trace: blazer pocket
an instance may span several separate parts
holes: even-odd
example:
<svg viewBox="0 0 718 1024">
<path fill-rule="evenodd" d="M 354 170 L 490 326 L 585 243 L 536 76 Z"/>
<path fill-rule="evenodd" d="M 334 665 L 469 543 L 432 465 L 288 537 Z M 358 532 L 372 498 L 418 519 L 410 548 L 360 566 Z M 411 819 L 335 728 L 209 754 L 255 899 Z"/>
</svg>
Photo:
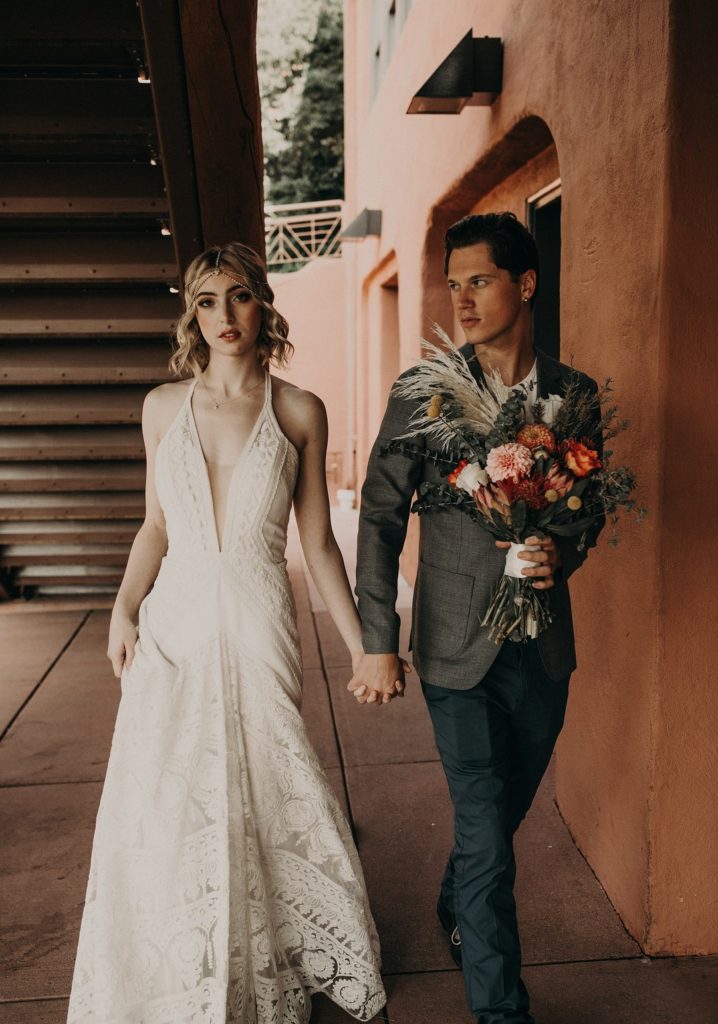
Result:
<svg viewBox="0 0 718 1024">
<path fill-rule="evenodd" d="M 414 648 L 436 657 L 447 658 L 455 654 L 463 647 L 466 640 L 474 586 L 474 577 L 456 573 L 420 562 L 416 588 L 416 603 L 412 634 Z"/>
</svg>

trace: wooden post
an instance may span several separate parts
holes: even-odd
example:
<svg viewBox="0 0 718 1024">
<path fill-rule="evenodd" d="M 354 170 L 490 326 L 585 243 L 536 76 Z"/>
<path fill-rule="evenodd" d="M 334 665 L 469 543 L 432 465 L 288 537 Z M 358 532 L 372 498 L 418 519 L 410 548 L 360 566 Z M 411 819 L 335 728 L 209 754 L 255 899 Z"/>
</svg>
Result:
<svg viewBox="0 0 718 1024">
<path fill-rule="evenodd" d="M 256 52 L 257 0 L 180 0 L 181 26 L 199 198 L 205 245 L 241 241 L 265 256 L 263 201 L 263 157 Z"/>
<path fill-rule="evenodd" d="M 145 46 L 150 69 L 156 121 L 180 280 L 189 262 L 202 250 L 204 243 L 200 213 L 185 76 L 183 51 L 178 10 L 176 0 L 139 0 Z"/>
</svg>

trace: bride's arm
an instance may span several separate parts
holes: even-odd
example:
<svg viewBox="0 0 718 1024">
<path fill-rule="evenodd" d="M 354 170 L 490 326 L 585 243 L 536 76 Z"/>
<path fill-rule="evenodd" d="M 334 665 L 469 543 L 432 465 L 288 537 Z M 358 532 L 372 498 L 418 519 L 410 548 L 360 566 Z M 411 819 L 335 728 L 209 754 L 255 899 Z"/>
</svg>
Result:
<svg viewBox="0 0 718 1024">
<path fill-rule="evenodd" d="M 156 578 L 161 560 L 167 549 L 167 537 L 164 518 L 158 499 L 154 482 L 155 455 L 160 435 L 162 402 L 155 389 L 146 396 L 142 414 L 142 428 L 146 454 L 146 508 L 144 521 L 133 541 L 123 579 L 114 604 L 110 622 L 107 655 L 111 660 L 114 674 L 119 677 L 125 664 L 130 667 L 134 653 L 136 634 L 135 623 L 140 604 Z"/>
<path fill-rule="evenodd" d="M 296 412 L 301 402 L 301 417 L 302 435 L 299 453 L 299 474 L 294 496 L 294 508 L 303 552 L 311 576 L 339 632 L 352 655 L 353 662 L 363 654 L 361 639 L 361 626 L 342 556 L 332 530 L 326 476 L 326 457 L 328 430 L 326 411 L 321 400 L 309 392 L 299 392 L 293 396 Z"/>
</svg>

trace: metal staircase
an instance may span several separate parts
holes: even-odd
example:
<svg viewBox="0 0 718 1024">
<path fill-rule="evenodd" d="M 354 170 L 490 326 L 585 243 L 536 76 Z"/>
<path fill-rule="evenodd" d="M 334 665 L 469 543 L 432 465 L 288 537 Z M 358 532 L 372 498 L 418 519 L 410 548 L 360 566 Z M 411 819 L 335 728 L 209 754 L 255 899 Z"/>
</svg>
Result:
<svg viewBox="0 0 718 1024">
<path fill-rule="evenodd" d="M 169 216 L 150 87 L 139 80 L 147 77 L 140 12 L 134 0 L 39 2 L 7 6 L 0 16 L 0 597 L 66 598 L 111 595 L 121 578 L 130 544 L 144 511 L 144 461 L 140 426 L 142 399 L 150 387 L 168 378 L 169 335 L 179 310 L 175 253 L 168 229 Z"/>
</svg>

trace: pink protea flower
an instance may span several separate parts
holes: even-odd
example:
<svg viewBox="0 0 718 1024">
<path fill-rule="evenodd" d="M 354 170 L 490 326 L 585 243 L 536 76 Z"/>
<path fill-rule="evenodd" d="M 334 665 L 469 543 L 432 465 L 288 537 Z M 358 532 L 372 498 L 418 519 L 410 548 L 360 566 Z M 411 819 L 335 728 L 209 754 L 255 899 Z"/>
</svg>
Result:
<svg viewBox="0 0 718 1024">
<path fill-rule="evenodd" d="M 491 480 L 497 482 L 507 479 L 513 482 L 528 476 L 533 468 L 533 457 L 531 451 L 526 446 L 515 443 L 508 443 L 493 449 L 487 455 L 486 470 Z"/>
<path fill-rule="evenodd" d="M 553 464 L 544 478 L 544 488 L 545 492 L 552 491 L 556 492 L 557 498 L 562 498 L 572 489 L 574 481 L 572 476 L 564 470 L 557 464 Z"/>
<path fill-rule="evenodd" d="M 479 510 L 486 518 L 492 519 L 492 511 L 497 512 L 501 517 L 508 521 L 510 510 L 511 501 L 509 496 L 502 486 L 497 484 L 490 484 L 486 486 L 478 486 L 473 493 L 474 499 Z"/>
</svg>

